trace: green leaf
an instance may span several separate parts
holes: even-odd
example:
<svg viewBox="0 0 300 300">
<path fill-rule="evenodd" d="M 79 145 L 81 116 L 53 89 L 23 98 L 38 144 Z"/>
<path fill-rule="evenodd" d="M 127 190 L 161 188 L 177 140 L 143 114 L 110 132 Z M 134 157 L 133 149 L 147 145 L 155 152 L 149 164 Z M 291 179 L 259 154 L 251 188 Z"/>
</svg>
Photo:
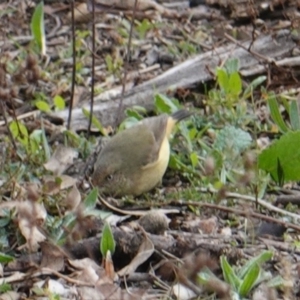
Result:
<svg viewBox="0 0 300 300">
<path fill-rule="evenodd" d="M 30 138 L 29 138 L 31 153 L 36 154 L 38 154 L 40 152 L 41 136 L 40 130 L 35 130 L 30 134 Z"/>
<path fill-rule="evenodd" d="M 95 188 L 88 194 L 89 195 L 85 198 L 84 203 L 85 208 L 93 209 L 96 205 L 96 204 L 98 197 L 98 190 L 99 189 Z"/>
<path fill-rule="evenodd" d="M 273 288 L 278 288 L 284 286 L 284 284 L 287 282 L 280 276 L 278 275 L 274 277 L 267 282 L 267 286 Z"/>
<path fill-rule="evenodd" d="M 243 98 L 247 98 L 252 95 L 253 90 L 258 86 L 265 81 L 267 77 L 265 76 L 260 76 L 256 78 L 248 85 L 243 94 Z"/>
<path fill-rule="evenodd" d="M 36 102 L 35 100 L 35 105 L 40 111 L 45 112 L 50 112 L 51 110 L 51 109 L 48 103 L 42 100 L 37 100 Z"/>
<path fill-rule="evenodd" d="M 170 98 L 162 94 L 156 94 L 154 98 L 155 106 L 158 111 L 158 112 L 163 113 L 171 114 L 178 110 L 178 108 Z"/>
<path fill-rule="evenodd" d="M 229 264 L 225 256 L 222 255 L 220 259 L 221 263 L 221 266 L 223 274 L 224 280 L 236 291 L 238 291 L 241 284 L 241 280 L 237 277 L 233 269 Z"/>
<path fill-rule="evenodd" d="M 201 285 L 206 285 L 210 286 L 211 282 L 213 281 L 216 283 L 221 282 L 221 280 L 207 267 L 205 267 L 201 269 L 201 270 L 197 275 L 197 283 Z"/>
<path fill-rule="evenodd" d="M 300 147 L 299 149 L 300 141 L 300 131 L 290 131 L 283 135 L 279 140 L 275 140 L 268 148 L 262 151 L 258 158 L 258 167 L 263 170 L 271 174 L 272 178 L 278 183 L 280 179 L 278 176 L 278 159 L 280 162 L 280 168 L 282 168 L 282 174 L 284 174 L 284 181 L 296 181 L 300 180 Z"/>
<path fill-rule="evenodd" d="M 107 251 L 110 251 L 112 255 L 115 251 L 115 246 L 116 246 L 114 238 L 110 225 L 106 222 L 105 222 L 102 233 L 102 235 L 100 243 L 100 250 L 103 258 L 107 257 L 106 256 Z"/>
<path fill-rule="evenodd" d="M 0 294 L 3 294 L 9 291 L 12 291 L 12 286 L 10 284 L 3 282 L 5 283 L 0 284 Z"/>
<path fill-rule="evenodd" d="M 125 113 L 127 117 L 132 117 L 138 120 L 144 119 L 143 118 L 143 114 L 144 116 L 147 112 L 145 108 L 140 106 L 134 106 L 130 108 L 126 108 Z"/>
<path fill-rule="evenodd" d="M 248 269 L 248 271 L 243 279 L 238 291 L 240 296 L 244 297 L 248 296 L 249 293 L 255 285 L 260 273 L 260 269 L 258 265 L 255 263 L 250 266 L 252 267 Z"/>
<path fill-rule="evenodd" d="M 215 140 L 214 144 L 214 148 L 222 152 L 225 151 L 229 151 L 235 153 L 233 154 L 238 154 L 242 152 L 248 148 L 251 144 L 252 143 L 252 139 L 249 133 L 239 128 L 236 128 L 232 126 L 225 126 L 224 128 L 220 130 Z"/>
<path fill-rule="evenodd" d="M 217 77 L 217 81 L 221 89 L 226 93 L 228 92 L 228 87 L 229 77 L 226 71 L 222 68 L 217 68 L 216 73 Z"/>
<path fill-rule="evenodd" d="M 138 31 L 139 37 L 140 39 L 144 39 L 146 34 L 149 30 L 150 29 L 153 27 L 152 23 L 150 22 L 146 19 L 144 19 L 141 23 L 140 21 L 137 27 L 136 26 L 137 33 Z"/>
<path fill-rule="evenodd" d="M 139 119 L 138 119 L 134 117 L 130 117 L 126 118 L 121 124 L 120 123 L 119 130 L 123 130 L 124 129 L 129 128 L 135 125 L 139 122 Z"/>
<path fill-rule="evenodd" d="M 56 110 L 61 110 L 65 109 L 65 101 L 61 96 L 57 95 L 56 95 L 53 100 L 54 102 L 54 103 Z"/>
<path fill-rule="evenodd" d="M 298 101 L 292 100 L 290 103 L 289 111 L 289 115 L 292 129 L 295 130 L 300 130 L 300 123 L 299 110 L 297 102 Z"/>
<path fill-rule="evenodd" d="M 52 237 L 54 240 L 58 245 L 62 245 L 66 243 L 66 239 L 68 235 L 67 231 L 68 232 L 72 231 L 78 220 L 77 221 L 77 216 L 73 213 L 69 213 L 63 216 L 58 219 L 57 219 L 56 223 L 53 223 L 51 227 L 54 231 L 52 235 Z"/>
<path fill-rule="evenodd" d="M 48 140 L 45 133 L 44 124 L 43 119 L 41 120 L 42 134 L 42 139 L 43 147 L 45 155 L 45 159 L 47 162 L 50 158 L 51 156 L 51 148 L 48 142 Z"/>
<path fill-rule="evenodd" d="M 14 260 L 14 257 L 11 256 L 0 252 L 0 263 L 5 264 L 3 263 L 8 263 Z"/>
<path fill-rule="evenodd" d="M 110 73 L 113 73 L 114 69 L 114 66 L 112 56 L 108 54 L 108 55 L 105 56 L 105 60 L 107 68 Z"/>
<path fill-rule="evenodd" d="M 238 72 L 240 67 L 239 66 L 239 59 L 235 58 L 230 58 L 232 59 L 229 59 L 225 62 L 224 67 L 224 68 L 229 75 L 233 74 Z"/>
<path fill-rule="evenodd" d="M 192 152 L 190 155 L 190 158 L 193 168 L 196 168 L 197 167 L 199 162 L 197 153 L 196 152 Z"/>
<path fill-rule="evenodd" d="M 107 133 L 105 129 L 104 131 L 104 128 L 98 119 L 93 115 L 92 118 L 92 124 L 100 131 L 103 136 L 107 136 Z M 83 107 L 82 110 L 83 113 L 88 120 L 90 117 L 90 112 L 86 109 Z"/>
<path fill-rule="evenodd" d="M 10 222 L 12 220 L 8 217 L 3 217 L 3 215 L 0 219 L 0 228 L 3 227 L 7 226 Z M 1 240 L 1 236 L 0 238 Z M 1 245 L 1 241 L 0 243 Z"/>
<path fill-rule="evenodd" d="M 29 138 L 27 129 L 25 125 L 18 121 L 13 121 L 9 124 L 9 128 L 14 138 L 18 139 L 21 142 L 23 146 L 25 146 L 28 151 L 28 138 Z"/>
<path fill-rule="evenodd" d="M 27 137 L 28 139 L 28 133 L 27 129 L 25 125 L 18 121 L 12 121 L 9 126 L 11 132 L 14 138 L 20 137 L 20 135 L 23 139 L 23 137 Z"/>
<path fill-rule="evenodd" d="M 271 251 L 263 251 L 263 252 L 248 261 L 239 271 L 237 275 L 240 277 L 238 278 L 244 278 L 249 271 L 250 271 L 254 264 L 259 266 L 268 261 L 273 257 L 273 252 Z"/>
<path fill-rule="evenodd" d="M 236 96 L 237 96 L 241 93 L 242 89 L 242 82 L 240 76 L 238 72 L 235 72 L 229 76 L 228 87 L 230 91 L 230 93 Z"/>
<path fill-rule="evenodd" d="M 289 130 L 285 123 L 279 110 L 279 106 L 275 96 L 273 95 L 271 95 L 268 100 L 268 104 L 270 111 L 271 116 L 273 120 L 279 128 L 283 133 L 287 132 Z"/>
<path fill-rule="evenodd" d="M 72 143 L 76 145 L 75 147 L 79 147 L 80 143 L 81 143 L 81 139 L 80 136 L 79 136 L 74 132 L 67 130 L 65 131 L 64 132 L 64 133 L 71 143 Z"/>
<path fill-rule="evenodd" d="M 33 14 L 31 21 L 31 28 L 32 34 L 37 45 L 42 55 L 46 55 L 46 43 L 44 25 L 44 4 L 42 0 L 36 7 Z"/>
<path fill-rule="evenodd" d="M 278 184 L 281 186 L 283 186 L 284 182 L 284 171 L 281 165 L 280 160 L 281 159 L 277 158 L 277 172 Z"/>
</svg>

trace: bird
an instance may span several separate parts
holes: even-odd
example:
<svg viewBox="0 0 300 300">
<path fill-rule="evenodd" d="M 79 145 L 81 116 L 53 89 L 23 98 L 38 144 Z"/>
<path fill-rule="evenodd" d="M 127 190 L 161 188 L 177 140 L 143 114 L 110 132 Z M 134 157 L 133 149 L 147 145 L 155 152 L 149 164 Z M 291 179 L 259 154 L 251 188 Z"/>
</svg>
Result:
<svg viewBox="0 0 300 300">
<path fill-rule="evenodd" d="M 119 132 L 109 140 L 100 152 L 96 160 L 91 178 L 92 185 L 98 188 L 101 194 L 117 197 L 129 195 L 138 196 L 151 190 L 161 183 L 169 162 L 170 154 L 169 138 L 176 123 L 191 116 L 190 112 L 182 108 L 170 115 L 165 113 L 158 116 L 150 117 L 141 120 L 131 127 Z"/>
</svg>

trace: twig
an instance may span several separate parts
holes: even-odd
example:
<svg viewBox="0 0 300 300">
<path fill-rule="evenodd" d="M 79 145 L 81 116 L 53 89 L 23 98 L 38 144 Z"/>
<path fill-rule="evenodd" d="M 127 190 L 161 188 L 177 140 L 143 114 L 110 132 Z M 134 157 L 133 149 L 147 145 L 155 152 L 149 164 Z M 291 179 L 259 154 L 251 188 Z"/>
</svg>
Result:
<svg viewBox="0 0 300 300">
<path fill-rule="evenodd" d="M 127 47 L 127 60 L 126 58 L 127 64 L 124 68 L 124 75 L 122 81 L 122 89 L 120 97 L 119 109 L 118 109 L 116 121 L 116 126 L 119 122 L 121 117 L 121 113 L 123 108 L 123 102 L 125 91 L 127 76 L 127 66 L 130 62 L 131 58 L 131 54 L 130 51 L 132 39 L 134 22 L 136 15 L 137 8 L 137 4 L 138 0 L 135 0 L 133 10 L 132 16 L 130 24 L 130 29 Z"/>
<path fill-rule="evenodd" d="M 18 116 L 16 116 L 16 119 L 11 117 L 7 118 L 6 119 L 7 123 L 8 123 L 14 120 L 20 120 L 33 116 L 31 117 L 35 117 L 34 118 L 40 115 L 41 113 L 42 112 L 38 110 L 35 110 L 28 112 Z M 0 121 L 0 126 L 2 126 L 6 124 L 5 119 L 4 121 Z M 7 117 L 6 114 L 5 117 Z M 2 110 L 2 107 L 1 108 Z"/>
<path fill-rule="evenodd" d="M 95 16 L 95 0 L 93 0 L 92 3 L 92 80 L 91 91 L 90 110 L 89 120 L 88 129 L 88 137 L 90 134 L 92 123 L 93 114 L 94 104 L 94 100 L 95 72 L 95 43 L 96 35 Z"/>
<path fill-rule="evenodd" d="M 74 100 L 75 86 L 76 65 L 76 48 L 75 29 L 75 22 L 74 11 L 75 9 L 74 4 L 74 0 L 71 0 L 71 18 L 72 38 L 72 49 L 73 53 L 72 57 L 73 61 L 72 70 L 72 79 L 71 94 L 69 107 L 69 111 L 67 125 L 67 129 L 70 130 L 71 126 L 72 113 Z"/>
<path fill-rule="evenodd" d="M 268 209 L 277 213 L 291 217 L 298 221 L 299 219 L 300 221 L 300 215 L 281 209 L 269 203 L 265 200 L 260 198 L 256 199 L 255 197 L 246 195 L 242 195 L 237 193 L 232 193 L 228 192 L 230 193 L 226 193 L 226 197 L 231 198 L 237 198 L 248 201 L 255 202 L 257 201 L 258 204 Z"/>
<path fill-rule="evenodd" d="M 289 222 L 282 221 L 278 219 L 265 215 L 259 213 L 248 211 L 244 211 L 237 209 L 227 207 L 209 203 L 193 202 L 187 202 L 187 204 L 197 206 L 206 207 L 223 211 L 235 214 L 236 215 L 240 215 L 244 217 L 250 217 L 260 219 L 265 221 L 279 224 L 285 227 L 286 228 L 291 228 L 295 230 L 300 231 L 300 226 L 293 224 Z"/>
<path fill-rule="evenodd" d="M 6 114 L 6 106 L 3 101 L 4 100 L 0 100 L 0 103 L 3 117 L 5 126 L 6 126 L 9 137 L 13 145 L 15 152 L 17 149 L 17 147 L 15 141 L 9 128 L 9 127 Z M 16 123 L 19 131 L 20 132 L 19 126 L 18 122 Z M 17 121 L 16 118 L 15 120 Z"/>
<path fill-rule="evenodd" d="M 241 43 L 229 35 L 230 34 L 225 33 L 224 36 L 230 41 L 234 43 L 246 51 L 252 54 L 258 58 L 262 59 L 268 63 L 270 63 L 274 62 L 274 60 L 269 58 L 270 57 L 263 56 L 262 54 L 252 51 L 250 48 L 252 45 L 251 43 L 249 48 L 249 49 L 247 48 Z"/>
<path fill-rule="evenodd" d="M 244 200 L 256 203 L 268 209 L 277 213 L 291 217 L 296 220 L 300 220 L 300 215 L 293 213 L 287 211 L 279 208 L 267 202 L 266 200 L 252 196 L 244 195 L 238 193 L 226 192 L 225 198 L 232 198 Z M 212 193 L 215 194 L 219 192 L 215 189 L 211 189 L 201 188 L 197 190 L 199 190 L 202 192 Z"/>
</svg>

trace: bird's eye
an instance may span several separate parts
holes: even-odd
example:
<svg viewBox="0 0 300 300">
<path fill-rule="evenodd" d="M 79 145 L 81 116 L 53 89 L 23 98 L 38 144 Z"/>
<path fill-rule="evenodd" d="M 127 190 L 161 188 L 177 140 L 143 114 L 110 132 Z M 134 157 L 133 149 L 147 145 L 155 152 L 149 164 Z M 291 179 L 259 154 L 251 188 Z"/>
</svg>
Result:
<svg viewBox="0 0 300 300">
<path fill-rule="evenodd" d="M 109 181 L 111 181 L 113 179 L 113 175 L 111 174 L 110 174 L 106 176 L 106 180 Z"/>
</svg>

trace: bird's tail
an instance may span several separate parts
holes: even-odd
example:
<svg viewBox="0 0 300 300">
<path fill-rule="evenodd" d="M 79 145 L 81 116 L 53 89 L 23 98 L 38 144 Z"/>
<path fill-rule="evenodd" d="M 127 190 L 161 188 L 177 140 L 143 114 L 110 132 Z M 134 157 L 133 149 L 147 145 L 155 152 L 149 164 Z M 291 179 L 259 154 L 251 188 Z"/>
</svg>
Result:
<svg viewBox="0 0 300 300">
<path fill-rule="evenodd" d="M 166 130 L 166 135 L 169 137 L 173 129 L 177 122 L 178 122 L 192 115 L 193 114 L 188 111 L 183 109 L 181 110 L 179 110 L 174 113 L 169 117 L 168 117 L 167 121 Z"/>
<path fill-rule="evenodd" d="M 192 113 L 184 109 L 182 109 L 177 111 L 171 115 L 172 119 L 173 119 L 177 122 L 181 121 L 182 120 L 191 116 L 192 114 Z"/>
</svg>

